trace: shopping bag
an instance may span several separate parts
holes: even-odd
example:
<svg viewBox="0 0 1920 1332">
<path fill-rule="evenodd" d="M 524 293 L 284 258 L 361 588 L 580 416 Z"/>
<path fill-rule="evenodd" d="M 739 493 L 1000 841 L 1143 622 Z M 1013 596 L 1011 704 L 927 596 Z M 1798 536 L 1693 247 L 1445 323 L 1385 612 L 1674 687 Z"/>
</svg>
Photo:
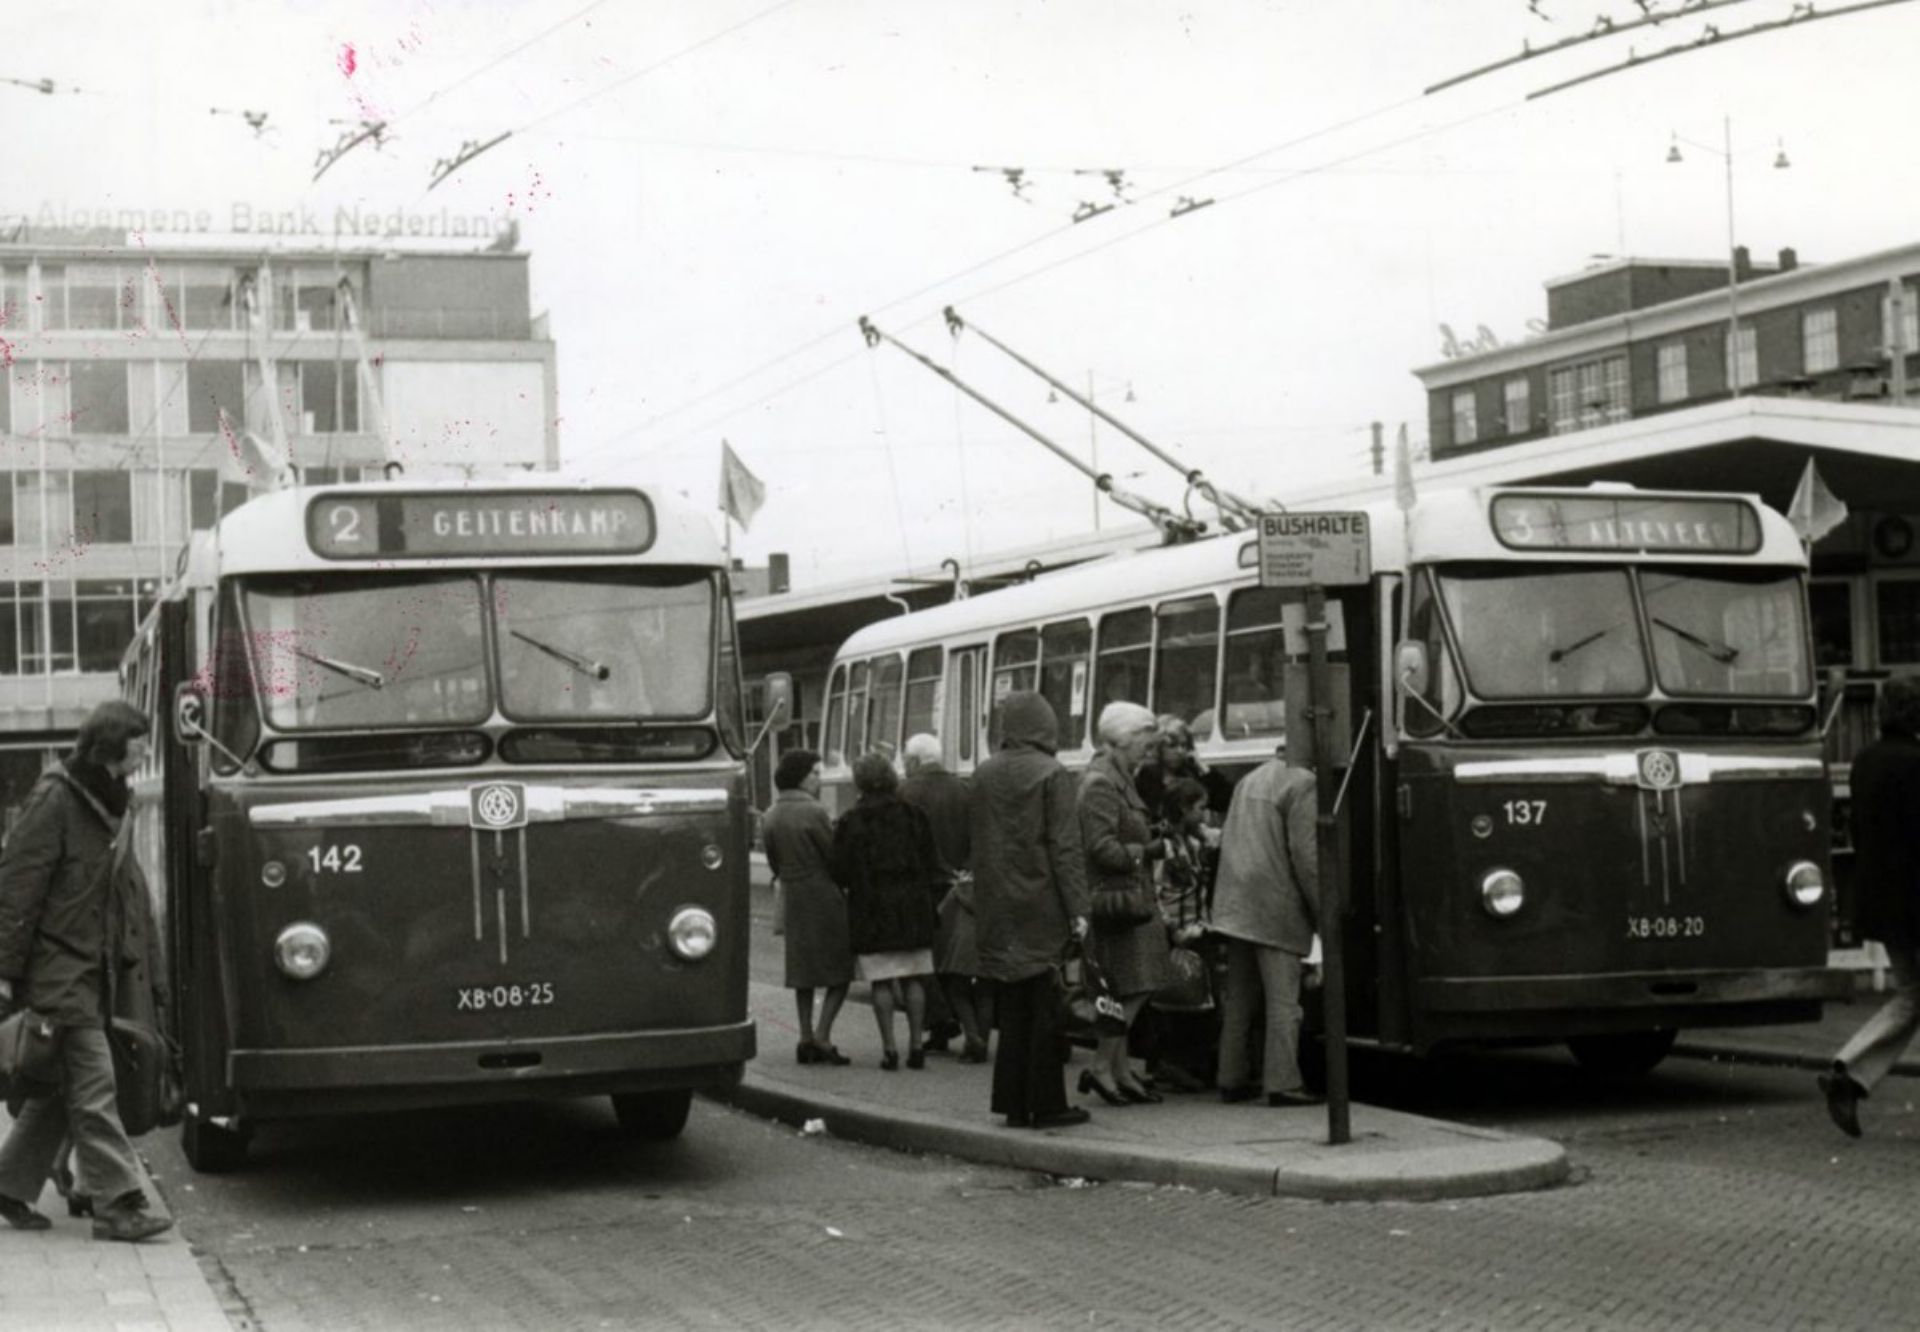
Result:
<svg viewBox="0 0 1920 1332">
<path fill-rule="evenodd" d="M 125 1018 L 115 1017 L 107 1028 L 115 1073 L 116 1105 L 128 1136 L 138 1136 L 157 1128 L 179 1123 L 182 1111 L 178 1056 L 170 1042 L 152 1028 Z"/>
<path fill-rule="evenodd" d="M 1054 989 L 1058 1008 L 1057 1023 L 1060 1034 L 1070 1037 L 1097 1037 L 1125 1035 L 1127 1028 L 1124 1005 L 1113 992 L 1104 972 L 1087 952 L 1082 943 L 1072 943 L 1053 968 Z"/>
<path fill-rule="evenodd" d="M 23 1008 L 0 1021 L 0 1087 L 11 1111 L 27 1100 L 40 1098 L 57 1090 L 60 1078 L 60 1028 L 48 1016 Z"/>
<path fill-rule="evenodd" d="M 1152 1007 L 1163 1011 L 1202 1012 L 1211 1010 L 1214 1005 L 1209 966 L 1200 952 L 1193 947 L 1175 946 L 1170 949 L 1170 960 L 1175 973 L 1175 979 L 1154 992 L 1151 998 Z"/>
</svg>

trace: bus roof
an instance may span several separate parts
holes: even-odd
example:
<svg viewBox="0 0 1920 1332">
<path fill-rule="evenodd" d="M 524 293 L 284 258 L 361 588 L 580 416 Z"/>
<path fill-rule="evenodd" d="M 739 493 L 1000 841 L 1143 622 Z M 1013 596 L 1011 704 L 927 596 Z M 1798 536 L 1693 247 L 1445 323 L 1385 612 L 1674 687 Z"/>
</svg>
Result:
<svg viewBox="0 0 1920 1332">
<path fill-rule="evenodd" d="M 394 481 L 284 489 L 257 497 L 223 517 L 214 532 L 218 573 L 496 566 L 517 566 L 568 561 L 724 567 L 725 555 L 706 517 L 672 494 L 633 485 L 591 485 L 531 473 L 519 478 L 481 481 Z"/>
<path fill-rule="evenodd" d="M 1807 555 L 1790 523 L 1755 497 L 1646 491 L 1604 483 L 1586 487 L 1515 486 L 1437 491 L 1421 495 L 1405 517 L 1391 500 L 1365 505 L 1374 572 L 1403 571 L 1411 565 L 1466 561 L 1616 563 L 1626 560 L 1666 563 L 1806 567 Z M 850 636 L 837 655 L 854 657 L 1193 594 L 1258 580 L 1258 538 L 1242 531 L 1182 545 L 1111 556 L 1018 585 L 871 624 Z M 1580 514 L 1602 515 L 1614 525 L 1588 544 L 1558 528 L 1553 535 L 1576 545 L 1518 545 L 1511 525 L 1497 532 L 1492 518 L 1496 498 L 1505 508 L 1533 500 L 1559 517 Z M 1741 522 L 1744 538 L 1736 549 L 1680 548 L 1667 544 L 1690 520 L 1699 524 L 1728 513 Z"/>
</svg>

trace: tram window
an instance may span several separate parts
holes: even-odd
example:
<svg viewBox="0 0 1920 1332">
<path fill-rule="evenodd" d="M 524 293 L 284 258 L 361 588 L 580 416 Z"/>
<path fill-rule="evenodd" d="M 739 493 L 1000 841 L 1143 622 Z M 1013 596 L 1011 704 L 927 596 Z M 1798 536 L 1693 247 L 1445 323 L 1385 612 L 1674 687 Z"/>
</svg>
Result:
<svg viewBox="0 0 1920 1332">
<path fill-rule="evenodd" d="M 1089 710 L 1097 717 L 1099 709 L 1114 701 L 1147 703 L 1152 629 L 1151 612 L 1143 608 L 1111 613 L 1102 617 L 1099 626 L 1096 665 L 1096 705 Z"/>
<path fill-rule="evenodd" d="M 978 669 L 983 650 L 976 648 L 955 653 L 956 668 L 955 677 L 957 690 L 955 750 L 960 761 L 971 762 L 976 758 L 975 744 L 979 729 L 979 692 Z"/>
<path fill-rule="evenodd" d="M 1062 750 L 1079 749 L 1085 741 L 1087 729 L 1088 670 L 1092 639 L 1091 623 L 1085 618 L 1046 625 L 1041 632 L 1040 691 L 1052 707 L 1059 725 L 1058 747 Z"/>
<path fill-rule="evenodd" d="M 1214 707 L 1220 642 L 1219 603 L 1210 595 L 1165 603 L 1157 609 L 1157 644 L 1154 675 L 1154 711 L 1163 715 L 1173 714 L 1190 723 Z"/>
<path fill-rule="evenodd" d="M 1670 694 L 1804 696 L 1812 687 L 1805 647 L 1807 639 L 1799 580 L 1771 573 L 1713 574 L 1646 569 L 1640 575 L 1660 686 Z"/>
<path fill-rule="evenodd" d="M 842 747 L 842 734 L 846 710 L 847 667 L 843 665 L 834 667 L 827 689 L 827 700 L 823 733 L 820 738 L 820 750 L 827 766 L 837 766 L 844 762 L 844 751 Z"/>
<path fill-rule="evenodd" d="M 993 694 L 996 702 L 1014 691 L 1033 691 L 1037 685 L 1039 646 L 1039 632 L 1033 628 L 1001 634 L 995 641 L 994 656 Z"/>
<path fill-rule="evenodd" d="M 868 748 L 883 753 L 892 758 L 897 754 L 901 743 L 899 730 L 902 711 L 902 662 L 898 655 L 873 658 L 870 666 Z"/>
<path fill-rule="evenodd" d="M 1284 683 L 1287 652 L 1285 621 L 1286 590 L 1254 587 L 1235 591 L 1228 602 L 1223 721 L 1220 734 L 1225 738 L 1284 735 L 1286 724 Z"/>
<path fill-rule="evenodd" d="M 1492 700 L 1568 696 L 1644 696 L 1648 687 L 1647 665 L 1626 569 L 1545 569 L 1516 573 L 1504 568 L 1488 572 L 1453 569 L 1437 576 L 1454 627 L 1469 683 L 1478 697 Z"/>
<path fill-rule="evenodd" d="M 908 656 L 904 709 L 904 735 L 908 737 L 921 733 L 938 734 L 939 728 L 936 706 L 942 674 L 941 648 L 934 647 L 916 650 Z"/>
<path fill-rule="evenodd" d="M 846 729 L 844 744 L 844 761 L 850 763 L 867 750 L 867 740 L 869 664 L 863 661 L 854 663 L 850 666 Z"/>
</svg>

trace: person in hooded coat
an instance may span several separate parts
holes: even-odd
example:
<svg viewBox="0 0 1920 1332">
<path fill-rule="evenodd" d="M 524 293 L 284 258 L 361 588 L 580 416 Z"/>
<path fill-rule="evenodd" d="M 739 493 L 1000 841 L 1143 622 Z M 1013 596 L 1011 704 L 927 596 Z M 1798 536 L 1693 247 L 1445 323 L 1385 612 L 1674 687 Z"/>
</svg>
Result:
<svg viewBox="0 0 1920 1332">
<path fill-rule="evenodd" d="M 996 1006 L 1000 1037 L 995 1056 L 991 1106 L 1012 1127 L 1058 1127 L 1087 1121 L 1087 1110 L 1068 1106 L 1060 1057 L 1053 969 L 1070 940 L 1086 937 L 1089 901 L 1079 827 L 1075 778 L 1056 760 L 1057 722 L 1050 706 L 1038 692 L 1014 692 L 1000 706 L 1000 750 L 975 769 L 970 815 L 979 973 L 997 983 Z"/>
</svg>

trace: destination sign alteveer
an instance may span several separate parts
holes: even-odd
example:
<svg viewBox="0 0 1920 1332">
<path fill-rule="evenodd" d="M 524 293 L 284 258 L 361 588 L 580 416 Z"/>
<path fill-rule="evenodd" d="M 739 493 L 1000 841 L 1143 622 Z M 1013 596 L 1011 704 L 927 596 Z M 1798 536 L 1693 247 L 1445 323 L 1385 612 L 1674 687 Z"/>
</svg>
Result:
<svg viewBox="0 0 1920 1332">
<path fill-rule="evenodd" d="M 1515 549 L 1543 548 L 1578 551 L 1619 551 L 1715 554 L 1750 554 L 1760 550 L 1762 537 L 1758 515 L 1750 504 L 1738 499 L 1637 496 L 1556 496 L 1513 494 L 1494 497 L 1490 511 L 1494 534 L 1503 545 Z"/>
<path fill-rule="evenodd" d="M 311 502 L 307 515 L 308 540 L 315 553 L 329 559 L 393 559 L 477 556 L 629 555 L 643 553 L 654 541 L 653 512 L 646 496 L 634 491 L 530 491 L 479 491 L 460 494 L 412 492 L 323 495 Z"/>
<path fill-rule="evenodd" d="M 1344 511 L 1302 512 L 1261 515 L 1258 529 L 1261 585 L 1272 587 L 1339 586 L 1367 583 L 1372 569 L 1368 518 L 1365 513 Z"/>
</svg>

